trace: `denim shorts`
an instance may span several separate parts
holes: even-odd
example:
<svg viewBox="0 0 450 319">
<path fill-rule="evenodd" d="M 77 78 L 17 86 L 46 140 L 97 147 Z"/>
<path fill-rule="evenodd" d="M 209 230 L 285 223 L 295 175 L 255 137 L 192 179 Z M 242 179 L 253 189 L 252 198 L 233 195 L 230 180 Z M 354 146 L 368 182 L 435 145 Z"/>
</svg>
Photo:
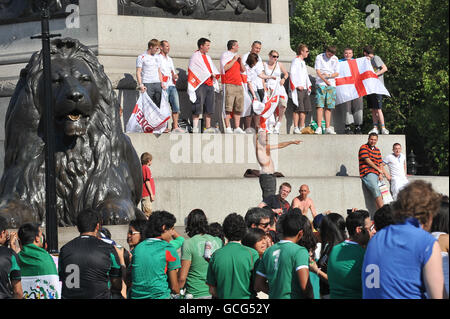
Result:
<svg viewBox="0 0 450 319">
<path fill-rule="evenodd" d="M 381 192 L 378 185 L 378 175 L 373 173 L 368 173 L 368 174 L 362 177 L 362 181 L 365 186 L 374 197 L 376 198 L 381 196 Z"/>
<path fill-rule="evenodd" d="M 176 86 L 169 86 L 167 89 L 168 98 L 172 109 L 172 113 L 178 113 L 180 110 L 179 97 Z"/>
</svg>

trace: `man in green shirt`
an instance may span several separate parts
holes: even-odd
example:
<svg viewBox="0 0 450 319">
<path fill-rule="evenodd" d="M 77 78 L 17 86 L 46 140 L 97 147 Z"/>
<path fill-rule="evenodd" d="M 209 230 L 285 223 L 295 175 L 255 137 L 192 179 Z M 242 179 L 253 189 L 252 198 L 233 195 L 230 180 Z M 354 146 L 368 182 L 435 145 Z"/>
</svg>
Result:
<svg viewBox="0 0 450 319">
<path fill-rule="evenodd" d="M 132 278 L 131 299 L 169 299 L 171 292 L 175 294 L 179 294 L 179 288 L 177 278 L 177 271 L 181 266 L 178 254 L 174 246 L 169 243 L 173 238 L 174 226 L 176 222 L 176 218 L 170 213 L 165 211 L 157 211 L 152 213 L 147 222 L 145 233 L 146 240 L 143 241 L 134 248 L 132 260 Z"/>
<path fill-rule="evenodd" d="M 23 292 L 25 299 L 60 299 L 61 295 L 61 286 L 55 263 L 49 253 L 43 248 L 44 244 L 42 231 L 38 224 L 27 223 L 20 226 L 18 232 L 18 236 L 22 245 L 22 250 L 18 253 L 19 260 L 19 264 L 21 268 Z"/>
<path fill-rule="evenodd" d="M 228 244 L 222 248 L 214 252 L 209 263 L 206 282 L 210 287 L 210 293 L 214 296 L 220 299 L 250 299 L 251 296 L 252 274 L 255 262 L 259 259 L 258 252 L 252 248 L 241 245 L 241 241 L 246 232 L 247 228 L 243 217 L 234 212 L 226 217 L 223 223 L 223 229 L 225 236 L 228 240 Z"/>
<path fill-rule="evenodd" d="M 256 292 L 262 291 L 269 294 L 269 299 L 300 299 L 313 298 L 313 292 L 311 284 L 309 280 L 309 254 L 307 249 L 297 244 L 304 234 L 306 227 L 311 227 L 307 217 L 297 213 L 289 212 L 281 219 L 280 224 L 282 229 L 283 239 L 266 250 L 258 266 L 255 281 L 255 288 Z"/>
<path fill-rule="evenodd" d="M 346 219 L 346 225 L 349 235 L 349 239 L 339 244 L 334 246 L 329 256 L 327 273 L 330 290 L 330 299 L 362 299 L 362 281 L 361 279 L 365 250 L 370 238 L 372 222 L 367 211 L 360 210 L 349 214 Z"/>
</svg>

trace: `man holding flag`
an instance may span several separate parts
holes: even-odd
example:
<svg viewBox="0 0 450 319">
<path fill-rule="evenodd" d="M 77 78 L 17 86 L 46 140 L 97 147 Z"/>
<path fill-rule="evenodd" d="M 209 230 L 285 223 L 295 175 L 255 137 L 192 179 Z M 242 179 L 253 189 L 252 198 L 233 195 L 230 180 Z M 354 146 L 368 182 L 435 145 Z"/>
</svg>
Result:
<svg viewBox="0 0 450 319">
<path fill-rule="evenodd" d="M 218 84 L 217 79 L 220 75 L 212 61 L 211 57 L 207 54 L 210 49 L 211 41 L 205 38 L 200 38 L 197 42 L 198 49 L 190 58 L 188 69 L 188 83 L 187 92 L 192 103 L 192 107 L 193 113 L 192 117 L 193 131 L 195 133 L 200 133 L 200 129 L 198 126 L 200 114 L 203 114 L 205 119 L 205 133 L 214 132 L 216 131 L 211 128 L 211 115 L 214 114 L 214 94 L 218 89 Z"/>
<path fill-rule="evenodd" d="M 336 79 L 336 103 L 341 104 L 367 95 L 369 107 L 372 108 L 372 113 L 374 116 L 374 129 L 368 133 L 378 133 L 377 127 L 379 122 L 382 128 L 381 133 L 384 134 L 390 134 L 384 127 L 384 120 L 381 109 L 381 95 L 391 96 L 384 86 L 383 82 L 379 80 L 379 73 L 374 72 L 370 59 L 366 57 L 356 59 L 348 59 L 339 63 L 339 75 Z"/>
</svg>

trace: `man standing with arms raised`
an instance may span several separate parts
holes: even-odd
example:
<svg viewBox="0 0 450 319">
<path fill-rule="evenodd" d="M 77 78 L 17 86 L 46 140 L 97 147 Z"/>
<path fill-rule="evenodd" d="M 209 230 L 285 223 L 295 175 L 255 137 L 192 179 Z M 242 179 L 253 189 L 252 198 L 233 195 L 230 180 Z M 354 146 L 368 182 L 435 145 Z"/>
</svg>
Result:
<svg viewBox="0 0 450 319">
<path fill-rule="evenodd" d="M 198 49 L 192 56 L 189 62 L 188 71 L 188 85 L 187 92 L 192 103 L 192 119 L 193 133 L 201 133 L 199 126 L 198 128 L 200 114 L 203 114 L 205 121 L 205 133 L 214 132 L 216 131 L 211 128 L 211 115 L 214 114 L 214 95 L 217 84 L 216 77 L 219 73 L 212 61 L 211 57 L 206 54 L 210 51 L 211 41 L 205 38 L 200 38 L 197 42 Z"/>
<path fill-rule="evenodd" d="M 228 40 L 227 47 L 228 51 L 224 52 L 221 57 L 221 64 L 222 82 L 224 85 L 224 93 L 225 111 L 226 115 L 225 120 L 225 133 L 237 133 L 241 134 L 246 133 L 239 127 L 241 115 L 244 110 L 244 90 L 243 90 L 241 73 L 246 71 L 245 67 L 240 55 L 238 54 L 239 46 L 237 40 Z M 233 116 L 235 128 L 233 132 L 231 124 L 232 113 Z"/>
</svg>

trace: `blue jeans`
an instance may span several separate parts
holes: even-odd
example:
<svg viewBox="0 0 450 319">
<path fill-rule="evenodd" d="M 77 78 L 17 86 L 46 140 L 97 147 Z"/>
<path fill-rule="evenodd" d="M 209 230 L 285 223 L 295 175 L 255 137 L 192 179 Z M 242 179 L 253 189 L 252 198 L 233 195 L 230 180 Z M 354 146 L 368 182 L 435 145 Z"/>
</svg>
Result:
<svg viewBox="0 0 450 319">
<path fill-rule="evenodd" d="M 179 96 L 177 91 L 176 86 L 169 86 L 167 89 L 168 98 L 172 109 L 172 113 L 178 113 L 180 110 Z"/>
</svg>

